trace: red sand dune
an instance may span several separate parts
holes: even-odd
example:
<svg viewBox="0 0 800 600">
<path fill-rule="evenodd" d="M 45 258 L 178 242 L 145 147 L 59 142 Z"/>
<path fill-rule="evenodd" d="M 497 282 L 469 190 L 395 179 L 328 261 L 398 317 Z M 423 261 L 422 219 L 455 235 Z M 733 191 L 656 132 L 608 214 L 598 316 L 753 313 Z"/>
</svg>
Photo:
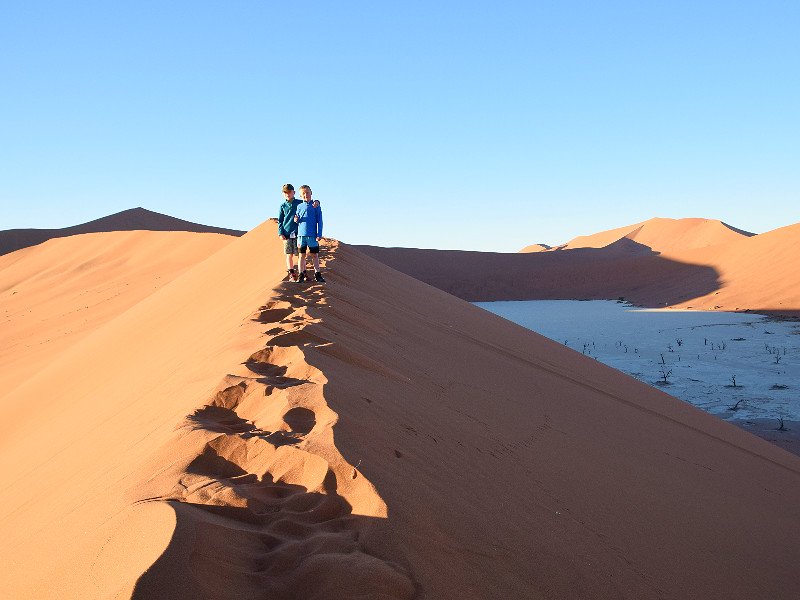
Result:
<svg viewBox="0 0 800 600">
<path fill-rule="evenodd" d="M 551 250 L 551 247 L 545 244 L 533 244 L 523 248 L 518 252 L 525 253 L 540 252 L 544 251 Z"/>
<path fill-rule="evenodd" d="M 22 229 L 0 230 L 0 256 L 25 248 L 39 244 L 51 239 L 89 233 L 142 230 L 159 231 L 180 231 L 202 233 L 215 233 L 240 237 L 245 232 L 194 223 L 145 209 L 137 207 L 74 226 L 57 229 Z"/>
<path fill-rule="evenodd" d="M 308 286 L 280 283 L 284 263 L 269 222 L 229 244 L 40 366 L 41 370 L 0 398 L 0 406 L 22 407 L 13 421 L 1 421 L 0 466 L 7 479 L 0 494 L 0 586 L 8 597 L 109 598 L 659 598 L 798 598 L 800 589 L 796 568 L 800 555 L 800 459 L 610 368 L 382 265 L 349 246 L 330 241 L 323 257 L 329 284 Z"/>
<path fill-rule="evenodd" d="M 609 242 L 623 230 L 614 230 L 614 235 L 598 234 L 593 243 L 609 243 L 603 247 L 514 254 L 358 246 L 367 254 L 396 269 L 469 301 L 549 299 L 614 299 L 622 297 L 640 305 L 654 307 L 668 306 L 779 313 L 786 315 L 800 314 L 800 235 L 800 223 L 752 237 L 738 232 L 716 221 L 688 220 L 702 223 L 674 224 L 662 229 L 640 229 Z M 682 243 L 668 244 L 669 231 Z M 719 235 L 695 236 L 709 228 Z M 721 237 L 731 237 L 731 241 L 720 242 Z M 677 235 L 682 229 L 687 235 Z"/>
<path fill-rule="evenodd" d="M 720 288 L 712 293 L 696 299 L 688 300 L 677 305 L 683 307 L 720 308 L 726 310 L 750 310 L 783 314 L 800 314 L 800 223 L 727 244 L 705 249 L 684 251 L 673 255 L 677 260 L 692 264 L 711 265 L 718 273 Z"/>
<path fill-rule="evenodd" d="M 643 222 L 590 235 L 577 237 L 563 245 L 554 248 L 554 250 L 567 250 L 581 248 L 602 248 L 626 238 L 634 241 L 652 251 L 664 254 L 691 249 L 702 248 L 731 242 L 754 235 L 716 220 L 693 218 L 674 219 L 664 218 L 653 218 Z"/>
</svg>

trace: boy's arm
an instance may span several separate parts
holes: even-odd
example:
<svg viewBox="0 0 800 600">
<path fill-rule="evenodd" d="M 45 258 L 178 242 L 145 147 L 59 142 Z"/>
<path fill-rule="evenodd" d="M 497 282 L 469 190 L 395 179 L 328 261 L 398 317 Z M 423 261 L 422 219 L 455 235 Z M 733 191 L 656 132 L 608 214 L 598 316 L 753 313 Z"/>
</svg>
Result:
<svg viewBox="0 0 800 600">
<path fill-rule="evenodd" d="M 322 238 L 323 224 L 322 210 L 320 206 L 319 208 L 318 206 L 317 211 L 318 236 L 317 239 L 318 241 Z"/>
<path fill-rule="evenodd" d="M 278 235 L 283 238 L 289 234 L 284 230 L 283 224 L 285 207 L 286 202 L 282 202 L 279 210 L 278 221 Z"/>
</svg>

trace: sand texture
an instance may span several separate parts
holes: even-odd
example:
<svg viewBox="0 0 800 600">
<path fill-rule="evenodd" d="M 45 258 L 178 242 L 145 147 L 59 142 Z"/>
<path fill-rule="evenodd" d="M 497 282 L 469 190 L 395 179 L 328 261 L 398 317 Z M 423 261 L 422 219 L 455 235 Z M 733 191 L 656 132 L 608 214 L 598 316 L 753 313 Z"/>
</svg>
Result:
<svg viewBox="0 0 800 600">
<path fill-rule="evenodd" d="M 235 238 L 226 235 L 177 232 L 124 231 L 99 234 L 85 234 L 56 239 L 0 257 L 0 317 L 2 324 L 2 343 L 0 347 L 0 389 L 4 394 L 27 379 L 83 337 L 136 304 L 188 269 L 226 245 Z M 0 429 L 11 426 L 5 406 L 0 407 Z"/>
<path fill-rule="evenodd" d="M 800 594 L 799 458 L 586 357 L 389 268 L 347 245 L 328 240 L 323 258 L 328 284 L 299 286 L 283 282 L 284 266 L 273 223 L 267 223 L 222 247 L 43 362 L 38 370 L 0 395 L 2 409 L 16 407 L 0 441 L 0 467 L 6 475 L 0 502 L 0 588 L 11 598 L 281 598 L 326 599 L 353 598 L 797 598 Z"/>
<path fill-rule="evenodd" d="M 616 299 L 622 297 L 641 306 L 692 308 L 772 313 L 784 315 L 800 315 L 800 249 L 800 223 L 754 236 L 746 235 L 718 221 L 653 219 L 640 228 L 619 237 L 628 227 L 584 238 L 581 244 L 608 245 L 513 254 L 358 246 L 362 251 L 396 269 L 468 301 L 556 299 Z M 706 237 L 698 233 L 711 231 Z"/>
</svg>

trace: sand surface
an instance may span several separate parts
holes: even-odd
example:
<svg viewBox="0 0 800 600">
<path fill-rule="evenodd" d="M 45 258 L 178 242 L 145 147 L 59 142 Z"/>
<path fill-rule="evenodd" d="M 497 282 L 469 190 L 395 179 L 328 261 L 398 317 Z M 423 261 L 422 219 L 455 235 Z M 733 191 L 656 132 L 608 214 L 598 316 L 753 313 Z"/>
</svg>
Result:
<svg viewBox="0 0 800 600">
<path fill-rule="evenodd" d="M 793 433 L 784 431 L 774 434 L 780 420 L 800 421 L 800 398 L 798 392 L 800 375 L 800 322 L 781 320 L 752 313 L 638 308 L 616 301 L 537 300 L 478 303 L 480 307 L 519 324 L 638 379 L 773 442 L 791 440 Z M 754 422 L 766 423 L 768 427 L 752 429 Z M 779 443 L 781 447 L 794 451 L 795 445 Z"/>
<path fill-rule="evenodd" d="M 622 297 L 640 306 L 759 312 L 784 315 L 800 315 L 800 245 L 800 223 L 749 237 L 717 221 L 653 219 L 637 231 L 621 236 L 628 228 L 603 233 L 582 244 L 609 244 L 602 247 L 588 247 L 513 254 L 358 246 L 362 251 L 394 268 L 466 300 L 475 301 L 554 299 L 617 299 Z M 675 240 L 670 247 L 660 240 Z"/>
<path fill-rule="evenodd" d="M 56 239 L 0 257 L 0 321 L 2 325 L 0 352 L 0 395 L 7 393 L 34 374 L 84 336 L 136 304 L 188 269 L 226 245 L 235 238 L 225 235 L 178 232 L 123 231 L 78 235 Z M 0 415 L 7 416 L 7 407 L 0 403 Z M 4 427 L 5 419 L 0 418 L 0 428 Z"/>
<path fill-rule="evenodd" d="M 800 593 L 796 567 L 800 559 L 799 458 L 578 353 L 390 269 L 349 246 L 330 241 L 323 256 L 328 284 L 301 286 L 280 282 L 285 270 L 272 222 L 226 245 L 47 360 L 38 371 L 2 395 L 0 404 L 18 408 L 0 443 L 0 465 L 7 478 L 0 495 L 0 587 L 13 598 L 703 598 L 796 598 Z"/>
</svg>

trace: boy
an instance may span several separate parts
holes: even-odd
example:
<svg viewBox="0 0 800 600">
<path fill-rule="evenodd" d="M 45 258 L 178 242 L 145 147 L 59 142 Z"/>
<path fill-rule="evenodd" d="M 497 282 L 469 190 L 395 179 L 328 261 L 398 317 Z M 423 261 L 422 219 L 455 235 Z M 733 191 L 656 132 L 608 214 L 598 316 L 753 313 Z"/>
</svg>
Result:
<svg viewBox="0 0 800 600">
<path fill-rule="evenodd" d="M 285 201 L 281 203 L 278 218 L 278 234 L 280 239 L 284 240 L 284 248 L 286 257 L 288 280 L 295 282 L 298 280 L 298 274 L 294 266 L 294 255 L 298 254 L 297 237 L 297 223 L 294 218 L 298 206 L 303 203 L 300 199 L 295 199 L 295 190 L 292 184 L 286 183 L 282 189 Z M 319 201 L 314 201 L 313 205 L 315 208 L 319 207 Z"/>
<path fill-rule="evenodd" d="M 307 185 L 300 186 L 300 192 L 303 202 L 297 207 L 294 219 L 297 224 L 298 245 L 300 254 L 299 265 L 300 273 L 297 282 L 308 281 L 306 274 L 306 252 L 310 253 L 315 273 L 314 278 L 316 282 L 325 282 L 320 271 L 319 262 L 319 243 L 322 237 L 323 224 L 321 207 L 318 202 L 312 201 L 312 189 Z"/>
<path fill-rule="evenodd" d="M 282 190 L 285 200 L 280 206 L 278 218 L 278 234 L 281 240 L 284 240 L 284 249 L 286 257 L 288 280 L 295 282 L 299 279 L 294 266 L 294 256 L 298 254 L 297 235 L 298 226 L 295 217 L 296 211 L 298 207 L 303 202 L 295 198 L 295 191 L 293 185 L 288 183 L 283 186 Z"/>
</svg>

